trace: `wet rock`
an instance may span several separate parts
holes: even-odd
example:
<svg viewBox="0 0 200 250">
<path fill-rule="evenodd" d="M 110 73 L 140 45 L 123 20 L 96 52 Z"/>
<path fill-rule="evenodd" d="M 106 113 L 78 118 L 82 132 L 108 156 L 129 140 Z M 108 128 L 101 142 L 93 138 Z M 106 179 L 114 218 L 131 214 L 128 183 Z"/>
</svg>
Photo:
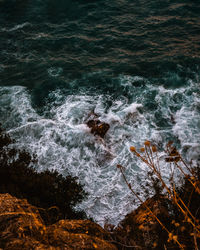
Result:
<svg viewBox="0 0 200 250">
<path fill-rule="evenodd" d="M 91 132 L 92 134 L 100 136 L 102 138 L 104 138 L 105 134 L 106 134 L 110 127 L 111 126 L 107 123 L 99 121 L 101 120 L 95 119 L 91 119 L 93 120 L 89 120 L 87 123 L 87 125 L 90 129 L 91 127 Z"/>
</svg>

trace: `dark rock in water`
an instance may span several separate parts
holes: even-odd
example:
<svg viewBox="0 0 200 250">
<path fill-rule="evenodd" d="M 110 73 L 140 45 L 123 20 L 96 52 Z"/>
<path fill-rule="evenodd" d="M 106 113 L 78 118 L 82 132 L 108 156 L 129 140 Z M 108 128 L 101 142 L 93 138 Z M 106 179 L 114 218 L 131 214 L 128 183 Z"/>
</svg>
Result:
<svg viewBox="0 0 200 250">
<path fill-rule="evenodd" d="M 89 120 L 87 123 L 87 125 L 90 129 L 91 127 L 91 132 L 92 134 L 100 136 L 102 138 L 104 138 L 105 134 L 106 134 L 110 127 L 111 126 L 107 123 L 99 121 L 101 120 L 95 119 L 91 119 L 93 120 Z"/>
</svg>

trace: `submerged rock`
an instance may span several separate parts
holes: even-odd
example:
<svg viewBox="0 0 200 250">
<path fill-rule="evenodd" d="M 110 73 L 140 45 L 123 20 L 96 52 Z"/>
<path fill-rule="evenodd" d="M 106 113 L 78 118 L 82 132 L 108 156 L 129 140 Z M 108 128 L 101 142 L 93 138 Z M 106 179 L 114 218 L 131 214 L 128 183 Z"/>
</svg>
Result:
<svg viewBox="0 0 200 250">
<path fill-rule="evenodd" d="M 8 250 L 9 249 L 53 249 L 95 249 L 116 250 L 117 248 L 113 245 L 109 243 L 110 239 L 110 235 L 105 230 L 95 223 L 88 220 L 61 220 L 54 224 L 49 226 L 45 225 L 40 215 L 38 208 L 31 205 L 24 199 L 18 199 L 8 194 L 0 194 L 0 248 Z"/>
</svg>

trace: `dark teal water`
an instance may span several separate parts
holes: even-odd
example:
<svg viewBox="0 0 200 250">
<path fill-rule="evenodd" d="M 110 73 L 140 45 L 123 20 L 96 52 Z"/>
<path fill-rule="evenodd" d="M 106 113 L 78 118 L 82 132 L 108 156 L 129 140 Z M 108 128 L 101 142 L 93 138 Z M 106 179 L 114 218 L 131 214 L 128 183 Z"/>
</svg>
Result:
<svg viewBox="0 0 200 250">
<path fill-rule="evenodd" d="M 141 146 L 145 139 L 149 139 L 158 145 L 163 145 L 169 140 L 174 140 L 177 146 L 188 160 L 199 161 L 200 115 L 200 99 L 199 95 L 200 77 L 200 1 L 188 0 L 163 1 L 159 0 L 120 0 L 116 1 L 66 0 L 0 0 L 0 121 L 16 140 L 16 146 L 27 148 L 38 155 L 38 170 L 47 168 L 56 169 L 64 174 L 68 172 L 79 177 L 90 195 L 87 201 L 80 205 L 97 221 L 102 224 L 106 221 L 116 224 L 135 204 L 115 167 L 117 163 L 124 165 L 130 180 L 141 193 L 140 185 L 145 179 L 146 168 L 129 153 L 129 145 Z M 103 145 L 91 135 L 84 124 L 91 110 L 97 112 L 101 119 L 110 123 L 111 127 Z M 165 168 L 163 174 L 167 176 L 168 172 Z"/>
</svg>

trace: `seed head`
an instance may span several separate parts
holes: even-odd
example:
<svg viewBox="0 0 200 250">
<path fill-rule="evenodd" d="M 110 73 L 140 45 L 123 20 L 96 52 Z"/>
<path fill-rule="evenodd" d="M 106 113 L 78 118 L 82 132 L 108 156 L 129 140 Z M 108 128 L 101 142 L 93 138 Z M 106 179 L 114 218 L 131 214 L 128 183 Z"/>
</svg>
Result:
<svg viewBox="0 0 200 250">
<path fill-rule="evenodd" d="M 136 152 L 136 148 L 133 146 L 131 146 L 130 149 L 130 151 L 135 152 Z"/>
<path fill-rule="evenodd" d="M 145 150 L 145 148 L 143 147 L 139 149 L 141 150 L 139 151 L 144 152 Z"/>
<path fill-rule="evenodd" d="M 144 145 L 149 147 L 151 143 L 150 144 L 150 140 L 149 142 L 148 140 L 144 142 Z"/>
<path fill-rule="evenodd" d="M 152 146 L 152 150 L 153 152 L 157 152 L 157 150 L 156 146 Z"/>
</svg>

